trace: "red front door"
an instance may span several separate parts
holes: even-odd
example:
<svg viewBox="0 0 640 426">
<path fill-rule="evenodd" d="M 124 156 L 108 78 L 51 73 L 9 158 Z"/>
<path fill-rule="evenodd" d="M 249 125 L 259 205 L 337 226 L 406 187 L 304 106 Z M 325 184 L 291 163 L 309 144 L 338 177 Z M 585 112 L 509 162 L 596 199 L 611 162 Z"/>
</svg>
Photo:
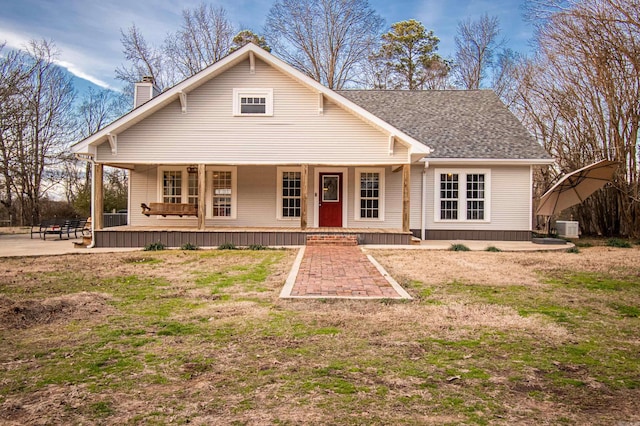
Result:
<svg viewBox="0 0 640 426">
<path fill-rule="evenodd" d="M 342 227 L 342 173 L 319 173 L 319 227 Z"/>
</svg>

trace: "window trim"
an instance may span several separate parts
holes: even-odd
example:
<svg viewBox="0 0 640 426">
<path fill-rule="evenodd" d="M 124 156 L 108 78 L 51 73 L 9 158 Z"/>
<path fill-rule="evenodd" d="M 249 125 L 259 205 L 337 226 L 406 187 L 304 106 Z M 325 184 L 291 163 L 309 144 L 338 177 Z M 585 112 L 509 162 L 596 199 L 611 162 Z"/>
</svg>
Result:
<svg viewBox="0 0 640 426">
<path fill-rule="evenodd" d="M 453 169 L 443 168 L 438 169 L 434 169 L 434 222 L 439 223 L 491 223 L 491 169 L 467 169 L 457 168 Z M 440 174 L 456 174 L 459 176 L 458 203 L 458 219 L 441 219 L 440 198 Z M 467 219 L 467 175 L 473 175 L 482 173 L 485 177 L 484 200 L 484 219 Z"/>
<path fill-rule="evenodd" d="M 273 116 L 273 88 L 233 88 L 233 116 L 242 117 L 258 117 Z M 266 109 L 265 113 L 242 113 L 240 99 L 242 97 L 266 97 Z"/>
<path fill-rule="evenodd" d="M 384 167 L 376 168 L 370 168 L 372 167 L 363 168 L 355 168 L 354 197 L 354 221 L 369 222 L 383 222 L 385 219 L 385 177 L 386 171 Z M 378 218 L 362 218 L 360 215 L 360 204 L 361 200 L 360 189 L 361 175 L 364 173 L 378 173 L 379 175 Z"/>
<path fill-rule="evenodd" d="M 296 221 L 298 222 L 302 219 L 299 217 L 285 217 L 282 215 L 283 197 L 282 195 L 283 183 L 282 181 L 284 172 L 302 172 L 302 167 L 277 167 L 276 182 L 277 191 L 276 196 L 276 219 L 283 221 Z"/>
<path fill-rule="evenodd" d="M 208 219 L 219 220 L 233 220 L 237 219 L 237 204 L 238 200 L 237 183 L 237 166 L 208 166 L 206 173 L 207 184 L 206 199 L 207 211 L 206 216 Z M 213 175 L 214 171 L 231 172 L 231 216 L 213 216 L 214 203 L 213 202 Z"/>
</svg>

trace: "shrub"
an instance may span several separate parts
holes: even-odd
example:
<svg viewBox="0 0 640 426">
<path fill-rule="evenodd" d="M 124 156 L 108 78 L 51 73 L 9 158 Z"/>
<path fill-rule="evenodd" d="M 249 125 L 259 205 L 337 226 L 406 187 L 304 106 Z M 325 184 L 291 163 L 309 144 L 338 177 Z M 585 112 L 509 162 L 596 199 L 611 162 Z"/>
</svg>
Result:
<svg viewBox="0 0 640 426">
<path fill-rule="evenodd" d="M 237 249 L 236 245 L 230 242 L 226 242 L 218 246 L 218 250 L 237 250 Z"/>
<path fill-rule="evenodd" d="M 449 251 L 470 251 L 470 250 L 466 245 L 462 244 L 452 244 L 449 249 Z"/>
<path fill-rule="evenodd" d="M 158 241 L 158 242 L 146 244 L 144 248 L 144 251 L 161 251 L 166 249 L 166 246 L 162 243 Z"/>
<path fill-rule="evenodd" d="M 182 251 L 183 250 L 198 250 L 199 248 L 198 246 L 189 242 L 186 243 L 181 246 Z"/>
<path fill-rule="evenodd" d="M 486 248 L 485 251 L 490 252 L 502 252 L 502 250 L 494 246 L 490 246 Z"/>
<path fill-rule="evenodd" d="M 565 251 L 568 253 L 573 253 L 577 254 L 581 252 L 580 251 L 578 247 L 576 246 L 569 248 Z"/>
<path fill-rule="evenodd" d="M 608 240 L 607 239 L 606 245 L 610 247 L 623 248 L 631 248 L 632 244 L 627 240 L 617 238 L 613 238 Z"/>
<path fill-rule="evenodd" d="M 249 248 L 247 249 L 252 250 L 267 250 L 267 247 L 260 244 L 253 244 L 247 247 Z"/>
</svg>

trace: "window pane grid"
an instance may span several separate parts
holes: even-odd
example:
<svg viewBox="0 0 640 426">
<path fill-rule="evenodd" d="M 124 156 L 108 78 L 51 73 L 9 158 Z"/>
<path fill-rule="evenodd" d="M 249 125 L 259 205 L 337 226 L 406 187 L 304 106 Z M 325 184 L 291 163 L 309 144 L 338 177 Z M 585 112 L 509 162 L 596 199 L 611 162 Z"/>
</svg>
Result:
<svg viewBox="0 0 640 426">
<path fill-rule="evenodd" d="M 449 174 L 440 174 L 440 197 L 441 201 L 440 210 L 440 216 L 442 220 L 458 220 L 458 215 L 459 179 L 458 174 Z"/>
<path fill-rule="evenodd" d="M 242 114 L 266 114 L 266 97 L 256 97 L 242 96 L 240 99 L 240 108 Z"/>
<path fill-rule="evenodd" d="M 232 171 L 213 171 L 213 181 L 212 185 L 213 191 L 213 217 L 231 217 L 232 213 Z"/>
<path fill-rule="evenodd" d="M 360 218 L 368 218 L 375 219 L 379 218 L 380 186 L 380 177 L 379 173 L 373 172 L 360 173 Z"/>
<path fill-rule="evenodd" d="M 288 218 L 291 217 L 300 217 L 301 213 L 301 173 L 299 172 L 289 171 L 291 172 L 283 172 L 282 177 L 282 217 Z"/>
<path fill-rule="evenodd" d="M 467 220 L 484 220 L 485 177 L 484 174 L 467 174 Z"/>
<path fill-rule="evenodd" d="M 182 171 L 163 171 L 163 203 L 181 203 L 182 197 Z"/>
<path fill-rule="evenodd" d="M 193 204 L 198 204 L 198 175 L 195 173 L 189 173 L 188 178 L 188 203 Z"/>
</svg>

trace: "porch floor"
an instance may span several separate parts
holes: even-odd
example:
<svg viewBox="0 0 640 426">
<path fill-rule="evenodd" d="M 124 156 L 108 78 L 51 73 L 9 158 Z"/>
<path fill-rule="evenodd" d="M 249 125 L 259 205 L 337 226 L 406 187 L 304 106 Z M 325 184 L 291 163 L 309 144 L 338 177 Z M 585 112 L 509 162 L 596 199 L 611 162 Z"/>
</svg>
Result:
<svg viewBox="0 0 640 426">
<path fill-rule="evenodd" d="M 171 226 L 132 226 L 126 225 L 121 226 L 105 228 L 101 231 L 117 231 L 121 232 L 140 231 L 154 232 L 163 231 L 194 232 L 282 232 L 327 233 L 333 234 L 338 233 L 352 234 L 357 233 L 392 234 L 404 233 L 400 229 L 388 228 L 353 228 L 331 227 L 319 227 L 317 228 L 309 227 L 303 230 L 298 227 L 207 227 L 202 230 L 193 227 L 183 226 L 185 227 Z"/>
</svg>

